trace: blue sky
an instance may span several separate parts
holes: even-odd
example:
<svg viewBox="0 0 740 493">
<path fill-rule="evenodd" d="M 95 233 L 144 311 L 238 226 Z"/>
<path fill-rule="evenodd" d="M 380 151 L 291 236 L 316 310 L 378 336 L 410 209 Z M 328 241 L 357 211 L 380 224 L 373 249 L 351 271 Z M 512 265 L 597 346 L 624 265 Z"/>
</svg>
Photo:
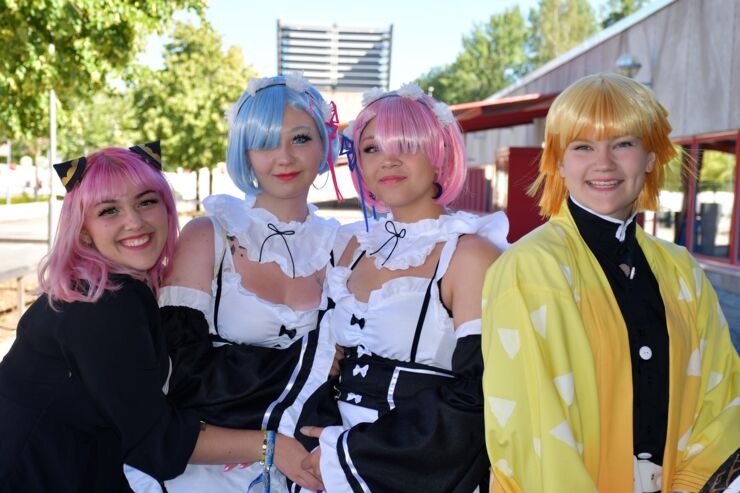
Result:
<svg viewBox="0 0 740 493">
<path fill-rule="evenodd" d="M 410 81 L 434 67 L 452 62 L 461 50 L 461 38 L 476 25 L 487 21 L 491 15 L 517 5 L 525 14 L 538 0 L 374 0 L 367 2 L 327 1 L 321 0 L 212 0 L 207 10 L 207 19 L 222 36 L 224 46 L 237 45 L 241 47 L 247 63 L 252 65 L 263 76 L 275 74 L 277 69 L 277 20 L 281 19 L 287 22 L 337 24 L 356 26 L 386 26 L 393 23 L 393 40 L 391 62 L 391 88 Z M 161 64 L 162 38 L 153 36 L 139 61 L 154 66 Z M 590 0 L 597 10 L 604 0 Z"/>
</svg>

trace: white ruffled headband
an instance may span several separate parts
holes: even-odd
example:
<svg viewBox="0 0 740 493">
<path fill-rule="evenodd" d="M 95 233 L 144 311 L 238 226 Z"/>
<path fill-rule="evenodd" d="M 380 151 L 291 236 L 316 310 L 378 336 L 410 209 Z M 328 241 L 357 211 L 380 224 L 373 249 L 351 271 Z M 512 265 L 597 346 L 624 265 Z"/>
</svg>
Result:
<svg viewBox="0 0 740 493">
<path fill-rule="evenodd" d="M 326 123 L 331 122 L 334 112 L 332 105 L 324 100 L 316 101 L 310 91 L 311 86 L 309 81 L 305 78 L 301 72 L 286 72 L 284 75 L 284 81 L 276 80 L 276 77 L 253 78 L 249 81 L 245 92 L 252 98 L 258 92 L 269 87 L 282 85 L 300 93 L 306 93 L 309 97 L 312 103 L 318 107 L 323 120 Z M 225 114 L 226 120 L 231 128 L 241 107 L 235 103 L 230 106 Z M 243 104 L 250 98 L 246 98 L 242 103 Z"/>
<path fill-rule="evenodd" d="M 401 97 L 413 100 L 421 103 L 432 111 L 444 129 L 455 122 L 455 118 L 447 104 L 437 101 L 431 106 L 423 97 L 425 93 L 416 83 L 407 83 L 402 85 L 399 89 L 392 91 L 384 91 L 378 88 L 375 88 L 365 92 L 362 97 L 362 104 L 363 108 L 368 106 L 378 100 L 389 97 Z M 351 139 L 355 121 L 351 120 L 343 131 L 343 135 Z"/>
</svg>

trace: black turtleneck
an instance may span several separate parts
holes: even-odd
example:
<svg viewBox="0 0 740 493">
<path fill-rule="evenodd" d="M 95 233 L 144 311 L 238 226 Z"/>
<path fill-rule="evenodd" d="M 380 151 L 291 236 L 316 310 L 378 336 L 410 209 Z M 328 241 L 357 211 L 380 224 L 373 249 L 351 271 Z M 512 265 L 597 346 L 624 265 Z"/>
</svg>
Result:
<svg viewBox="0 0 740 493">
<path fill-rule="evenodd" d="M 633 390 L 633 442 L 635 455 L 660 465 L 662 462 L 666 436 L 669 392 L 669 344 L 664 305 L 659 290 L 659 285 L 635 237 L 636 225 L 634 220 L 627 226 L 623 242 L 617 238 L 616 233 L 620 225 L 597 216 L 568 199 L 568 206 L 581 235 L 603 270 L 615 297 L 627 327 L 630 348 Z"/>
</svg>

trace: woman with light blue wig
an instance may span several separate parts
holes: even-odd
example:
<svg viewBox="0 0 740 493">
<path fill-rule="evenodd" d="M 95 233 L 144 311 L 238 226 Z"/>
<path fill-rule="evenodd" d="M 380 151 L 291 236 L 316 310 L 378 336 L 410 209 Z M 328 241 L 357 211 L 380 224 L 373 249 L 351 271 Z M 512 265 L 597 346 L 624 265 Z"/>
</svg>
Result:
<svg viewBox="0 0 740 493">
<path fill-rule="evenodd" d="M 172 366 L 168 396 L 177 406 L 197 410 L 203 423 L 264 431 L 262 462 L 249 465 L 232 466 L 190 465 L 182 475 L 164 484 L 168 492 L 203 491 L 236 492 L 291 491 L 298 485 L 305 489 L 324 489 L 319 480 L 299 465 L 317 443 L 306 437 L 294 438 L 308 415 L 316 416 L 314 407 L 323 401 L 319 387 L 324 388 L 336 353 L 327 331 L 318 330 L 320 320 L 333 305 L 322 290 L 339 222 L 318 217 L 315 207 L 307 203 L 308 192 L 318 173 L 330 171 L 336 188 L 333 166 L 338 151 L 336 107 L 328 102 L 299 74 L 252 80 L 229 114 L 230 126 L 227 167 L 232 180 L 246 194 L 244 199 L 223 195 L 207 196 L 203 205 L 209 216 L 190 221 L 182 233 L 159 300 Z M 128 475 L 134 491 L 157 491 L 158 487 L 135 474 Z"/>
</svg>

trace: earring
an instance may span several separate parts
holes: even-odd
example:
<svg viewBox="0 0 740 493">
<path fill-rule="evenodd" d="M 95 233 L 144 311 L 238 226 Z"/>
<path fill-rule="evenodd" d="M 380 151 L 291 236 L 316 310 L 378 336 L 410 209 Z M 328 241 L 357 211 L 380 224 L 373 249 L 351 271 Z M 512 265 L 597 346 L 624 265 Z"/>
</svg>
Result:
<svg viewBox="0 0 740 493">
<path fill-rule="evenodd" d="M 443 192 L 443 188 L 441 184 L 440 183 L 435 181 L 433 184 L 435 188 L 435 192 L 433 196 L 434 201 L 435 200 L 440 198 Z"/>
<path fill-rule="evenodd" d="M 369 198 L 373 199 L 371 200 L 376 200 L 376 197 L 374 193 L 370 192 L 368 194 Z"/>
</svg>

